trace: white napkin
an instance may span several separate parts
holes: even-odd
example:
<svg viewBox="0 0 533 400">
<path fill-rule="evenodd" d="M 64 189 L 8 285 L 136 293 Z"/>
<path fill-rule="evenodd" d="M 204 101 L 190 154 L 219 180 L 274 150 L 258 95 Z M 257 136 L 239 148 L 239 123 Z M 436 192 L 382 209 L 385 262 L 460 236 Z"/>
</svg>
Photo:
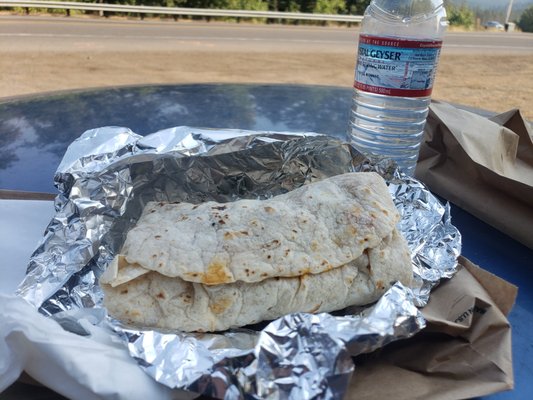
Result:
<svg viewBox="0 0 533 400">
<path fill-rule="evenodd" d="M 65 331 L 57 322 L 40 314 L 30 305 L 16 296 L 0 294 L 0 393 L 17 380 L 23 370 L 40 383 L 67 397 L 81 400 L 88 399 L 181 399 L 194 398 L 193 394 L 177 390 L 172 390 L 156 382 L 141 370 L 129 355 L 125 346 L 112 338 L 108 332 L 85 321 L 84 328 L 90 332 L 90 336 L 81 336 Z"/>
</svg>

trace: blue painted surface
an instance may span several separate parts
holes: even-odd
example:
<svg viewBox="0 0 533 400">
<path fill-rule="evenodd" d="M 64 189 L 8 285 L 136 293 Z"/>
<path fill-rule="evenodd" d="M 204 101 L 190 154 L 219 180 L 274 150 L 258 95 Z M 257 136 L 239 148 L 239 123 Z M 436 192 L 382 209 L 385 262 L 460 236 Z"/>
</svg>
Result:
<svg viewBox="0 0 533 400">
<path fill-rule="evenodd" d="M 53 175 L 68 145 L 86 130 L 104 126 L 126 126 L 138 134 L 145 135 L 168 127 L 181 126 L 289 131 L 312 131 L 330 134 L 341 134 L 347 130 L 350 92 L 345 89 L 312 86 L 250 85 L 214 85 L 151 86 L 108 89 L 62 93 L 39 97 L 28 97 L 17 100 L 0 102 L 0 188 L 26 191 L 57 192 L 52 184 Z"/>
</svg>

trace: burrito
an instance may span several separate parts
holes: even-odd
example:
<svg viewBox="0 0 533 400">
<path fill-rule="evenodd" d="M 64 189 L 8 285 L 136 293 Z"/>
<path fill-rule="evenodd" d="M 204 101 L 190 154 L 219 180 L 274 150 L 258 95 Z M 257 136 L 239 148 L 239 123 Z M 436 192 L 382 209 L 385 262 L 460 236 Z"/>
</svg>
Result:
<svg viewBox="0 0 533 400">
<path fill-rule="evenodd" d="M 104 294 L 104 303 L 110 315 L 127 323 L 138 326 L 202 332 L 219 331 L 273 319 L 294 312 L 328 312 L 352 305 L 364 305 L 374 302 L 396 281 L 410 285 L 412 274 L 410 253 L 406 243 L 396 227 L 399 218 L 384 180 L 377 173 L 348 173 L 305 185 L 287 193 L 264 200 L 240 200 L 226 203 L 208 202 L 199 204 L 181 203 L 147 203 L 137 223 L 128 233 L 120 254 L 114 259 L 100 279 Z"/>
</svg>

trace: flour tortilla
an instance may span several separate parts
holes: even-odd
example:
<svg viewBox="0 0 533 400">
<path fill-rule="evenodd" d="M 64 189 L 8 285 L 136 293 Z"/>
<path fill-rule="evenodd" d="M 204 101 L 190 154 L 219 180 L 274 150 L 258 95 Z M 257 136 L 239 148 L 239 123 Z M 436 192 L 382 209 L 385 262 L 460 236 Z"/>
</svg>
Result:
<svg viewBox="0 0 533 400">
<path fill-rule="evenodd" d="M 99 280 L 105 293 L 104 303 L 112 316 L 134 325 L 188 331 L 218 331 L 276 318 L 292 312 L 325 312 L 373 302 L 397 280 L 409 286 L 412 275 L 410 254 L 405 241 L 395 227 L 399 217 L 383 179 L 375 173 L 349 173 L 310 184 L 267 200 L 241 200 L 229 203 L 176 204 L 148 203 L 135 228 L 129 231 L 122 250 Z"/>
<path fill-rule="evenodd" d="M 145 208 L 136 226 L 130 230 L 120 255 L 130 265 L 138 267 L 138 273 L 153 271 L 168 277 L 176 277 L 186 281 L 214 285 L 226 284 L 240 281 L 251 283 L 275 277 L 295 277 L 307 274 L 316 274 L 340 267 L 360 257 L 365 250 L 377 247 L 394 229 L 399 217 L 383 179 L 377 173 L 348 173 L 310 184 L 267 200 L 243 200 L 227 203 L 208 202 L 196 205 L 188 203 L 149 203 Z"/>
<path fill-rule="evenodd" d="M 396 229 L 376 247 L 369 249 L 356 259 L 341 267 L 317 274 L 307 274 L 296 277 L 282 278 L 271 278 L 255 283 L 239 282 L 220 285 L 210 285 L 188 282 L 176 277 L 172 278 L 153 271 L 146 271 L 126 282 L 117 279 L 121 270 L 130 278 L 140 272 L 139 266 L 112 264 L 106 273 L 104 281 L 105 305 L 111 315 L 125 322 L 139 326 L 202 332 L 219 331 L 273 319 L 294 312 L 326 312 L 342 309 L 350 305 L 365 305 L 375 301 L 395 282 L 399 280 L 409 286 L 412 275 L 410 255 L 404 240 Z"/>
</svg>

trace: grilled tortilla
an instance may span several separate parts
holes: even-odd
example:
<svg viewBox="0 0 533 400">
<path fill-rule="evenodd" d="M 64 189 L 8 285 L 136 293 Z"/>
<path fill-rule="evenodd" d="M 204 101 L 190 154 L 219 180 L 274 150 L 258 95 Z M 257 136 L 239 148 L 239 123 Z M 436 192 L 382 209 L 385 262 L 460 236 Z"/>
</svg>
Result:
<svg viewBox="0 0 533 400">
<path fill-rule="evenodd" d="M 241 200 L 229 203 L 208 202 L 196 205 L 185 203 L 148 203 L 135 228 L 129 231 L 123 249 L 101 279 L 107 310 L 117 318 L 137 325 L 193 331 L 217 331 L 274 318 L 296 311 L 319 312 L 341 309 L 349 305 L 363 305 L 375 301 L 396 280 L 409 285 L 412 273 L 409 251 L 405 242 L 395 227 L 399 217 L 383 179 L 375 173 L 349 173 L 310 184 L 267 200 Z"/>
</svg>

